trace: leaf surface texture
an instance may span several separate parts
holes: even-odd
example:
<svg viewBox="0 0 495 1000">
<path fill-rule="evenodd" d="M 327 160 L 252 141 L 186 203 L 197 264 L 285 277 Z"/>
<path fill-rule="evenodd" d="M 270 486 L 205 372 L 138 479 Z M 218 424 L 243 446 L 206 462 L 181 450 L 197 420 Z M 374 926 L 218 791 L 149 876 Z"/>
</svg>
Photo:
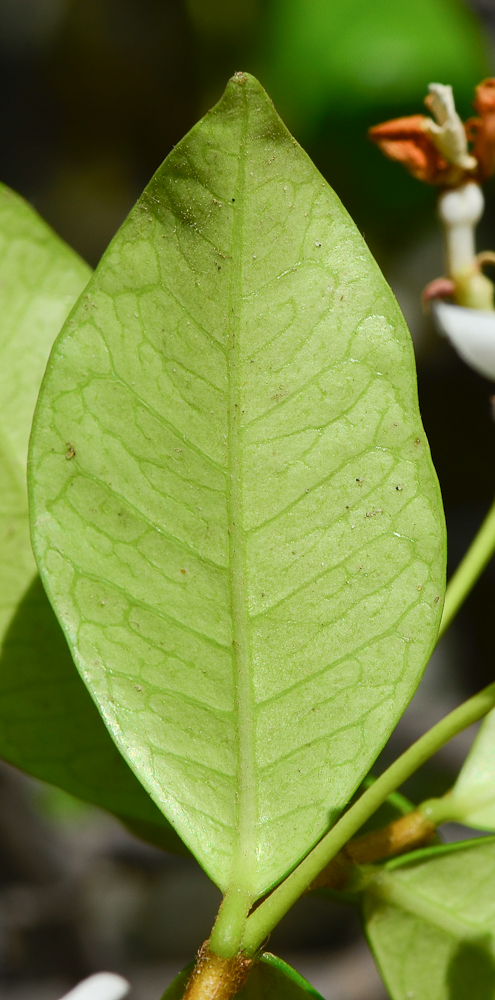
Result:
<svg viewBox="0 0 495 1000">
<path fill-rule="evenodd" d="M 229 83 L 223 99 L 171 152 L 114 240 L 54 348 L 38 404 L 31 458 L 33 535 L 41 573 L 81 671 L 125 757 L 181 836 L 222 890 L 232 883 L 257 898 L 307 852 L 345 805 L 379 751 L 416 687 L 436 636 L 444 587 L 444 527 L 439 492 L 417 406 L 411 340 L 396 301 L 342 204 L 280 121 L 266 94 L 253 78 L 240 73 Z M 75 455 L 66 461 L 67 440 Z"/>
</svg>

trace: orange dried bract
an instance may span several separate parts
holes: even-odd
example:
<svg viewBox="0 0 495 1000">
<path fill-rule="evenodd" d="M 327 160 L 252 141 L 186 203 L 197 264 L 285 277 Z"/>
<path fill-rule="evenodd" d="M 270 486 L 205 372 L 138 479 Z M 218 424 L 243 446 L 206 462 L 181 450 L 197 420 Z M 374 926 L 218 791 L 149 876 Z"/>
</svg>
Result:
<svg viewBox="0 0 495 1000">
<path fill-rule="evenodd" d="M 428 119 L 422 115 L 415 115 L 387 121 L 369 129 L 368 136 L 389 158 L 402 163 L 416 179 L 432 184 L 450 183 L 452 175 L 452 168 L 440 154 L 430 137 L 424 129 L 423 124 Z"/>
<path fill-rule="evenodd" d="M 469 140 L 474 143 L 472 152 L 478 161 L 478 179 L 483 182 L 495 172 L 495 78 L 488 78 L 480 83 L 475 90 L 474 106 L 480 117 L 470 119 L 465 123 L 466 133 Z"/>
<path fill-rule="evenodd" d="M 487 78 L 480 83 L 475 89 L 475 99 L 473 104 L 478 114 L 482 116 L 487 113 L 495 111 L 495 78 Z"/>
</svg>

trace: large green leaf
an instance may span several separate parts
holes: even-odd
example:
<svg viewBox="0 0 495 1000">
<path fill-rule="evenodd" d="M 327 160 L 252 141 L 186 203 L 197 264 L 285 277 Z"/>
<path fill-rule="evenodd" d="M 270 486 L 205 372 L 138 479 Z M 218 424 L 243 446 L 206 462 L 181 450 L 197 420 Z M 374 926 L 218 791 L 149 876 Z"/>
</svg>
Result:
<svg viewBox="0 0 495 1000">
<path fill-rule="evenodd" d="M 2 484 L 0 507 L 0 756 L 30 773 L 122 816 L 140 835 L 170 849 L 187 850 L 122 759 L 75 668 L 66 643 L 39 581 L 29 536 L 26 479 L 27 446 L 35 402 L 51 346 L 68 313 L 90 277 L 90 268 L 49 229 L 24 199 L 0 185 L 0 476 Z"/>
<path fill-rule="evenodd" d="M 188 845 L 222 889 L 232 881 L 257 897 L 305 853 L 342 809 L 383 745 L 418 683 L 437 633 L 444 579 L 444 527 L 439 492 L 418 410 L 413 355 L 407 328 L 392 293 L 338 199 L 281 122 L 256 80 L 239 73 L 229 84 L 222 100 L 169 155 L 112 243 L 53 349 L 35 417 L 31 456 L 32 526 L 39 568 L 80 670 L 125 757 Z"/>
<path fill-rule="evenodd" d="M 495 996 L 495 838 L 491 837 L 438 848 L 432 848 L 398 860 L 387 866 L 370 891 L 364 894 L 363 911 L 366 933 L 392 1000 L 492 1000 Z"/>
<path fill-rule="evenodd" d="M 281 959 L 267 952 L 263 954 L 262 959 L 252 968 L 245 986 L 235 995 L 242 1000 L 322 1000 L 320 994 L 295 970 Z M 181 1000 L 184 990 L 195 964 L 191 964 L 182 971 L 174 980 L 163 995 L 162 1000 Z"/>
<path fill-rule="evenodd" d="M 454 806 L 460 820 L 468 825 L 486 830 L 495 830 L 495 710 L 487 715 L 482 724 L 451 793 L 450 801 Z"/>
</svg>

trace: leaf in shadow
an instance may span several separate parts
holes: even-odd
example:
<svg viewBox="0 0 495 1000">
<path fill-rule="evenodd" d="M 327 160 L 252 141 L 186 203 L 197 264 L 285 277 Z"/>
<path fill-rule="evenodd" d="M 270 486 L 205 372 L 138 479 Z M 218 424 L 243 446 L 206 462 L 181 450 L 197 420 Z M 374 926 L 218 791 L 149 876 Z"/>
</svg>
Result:
<svg viewBox="0 0 495 1000">
<path fill-rule="evenodd" d="M 481 942 L 473 942 L 465 941 L 460 943 L 450 962 L 447 973 L 448 995 L 448 1000 L 478 1000 L 492 1000 L 495 996 L 495 959 L 488 947 Z"/>
<path fill-rule="evenodd" d="M 124 821 L 139 836 L 163 848 L 183 854 L 190 853 L 142 787 L 116 748 L 73 662 L 63 635 L 45 594 L 40 580 L 37 576 L 26 592 L 10 625 L 0 652 L 0 756 L 34 776 L 62 788 L 71 794 L 111 811 Z"/>
<path fill-rule="evenodd" d="M 368 940 L 392 1000 L 483 1000 L 495 1000 L 495 837 L 482 838 L 427 848 L 387 863 L 379 873 L 373 890 L 373 876 L 363 894 L 363 919 Z"/>
</svg>

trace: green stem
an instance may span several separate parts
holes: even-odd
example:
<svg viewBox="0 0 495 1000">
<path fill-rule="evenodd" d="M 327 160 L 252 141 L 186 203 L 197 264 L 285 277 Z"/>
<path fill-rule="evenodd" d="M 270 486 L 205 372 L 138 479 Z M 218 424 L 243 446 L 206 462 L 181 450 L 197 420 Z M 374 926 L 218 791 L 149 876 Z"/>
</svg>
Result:
<svg viewBox="0 0 495 1000">
<path fill-rule="evenodd" d="M 447 588 L 444 608 L 438 638 L 442 636 L 449 626 L 467 596 L 491 558 L 495 551 L 495 501 L 494 501 L 474 540 L 450 581 Z"/>
<path fill-rule="evenodd" d="M 456 803 L 451 794 L 440 798 L 426 800 L 418 806 L 418 809 L 436 828 L 445 822 L 460 821 L 459 810 L 456 806 Z"/>
<path fill-rule="evenodd" d="M 222 958 L 229 959 L 235 956 L 239 951 L 251 902 L 251 898 L 241 889 L 229 889 L 226 894 L 219 910 L 209 941 L 209 948 L 216 955 Z"/>
<path fill-rule="evenodd" d="M 427 800 L 418 806 L 418 810 L 432 823 L 436 826 L 446 822 L 452 822 L 469 823 L 469 816 L 473 813 L 493 805 L 495 798 L 495 789 L 491 788 L 473 788 L 469 791 L 462 793 L 456 792 L 455 785 L 451 792 L 441 798 Z"/>
<path fill-rule="evenodd" d="M 243 951 L 249 956 L 253 955 L 271 931 L 321 871 L 393 791 L 397 788 L 438 750 L 455 735 L 485 715 L 495 706 L 495 682 L 450 713 L 419 739 L 388 768 L 344 815 L 298 866 L 248 918 L 242 944 Z"/>
</svg>

